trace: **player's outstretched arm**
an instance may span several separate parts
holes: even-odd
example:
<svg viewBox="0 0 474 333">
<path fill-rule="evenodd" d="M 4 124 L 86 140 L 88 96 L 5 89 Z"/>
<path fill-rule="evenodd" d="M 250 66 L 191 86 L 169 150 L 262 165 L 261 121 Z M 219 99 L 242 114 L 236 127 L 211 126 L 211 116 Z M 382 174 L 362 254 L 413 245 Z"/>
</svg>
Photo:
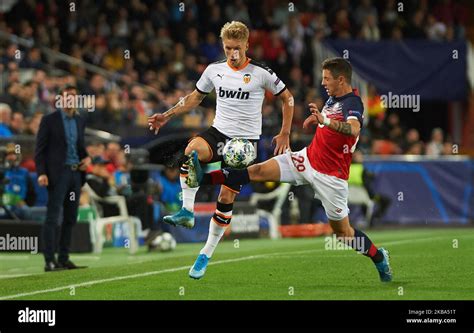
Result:
<svg viewBox="0 0 474 333">
<path fill-rule="evenodd" d="M 287 88 L 286 90 L 279 95 L 282 101 L 282 108 L 283 118 L 281 130 L 279 134 L 274 137 L 272 141 L 275 145 L 274 155 L 283 154 L 290 146 L 289 140 L 291 129 L 292 120 L 294 111 L 294 98 Z"/>
<path fill-rule="evenodd" d="M 354 119 L 350 119 L 346 121 L 339 121 L 334 119 L 330 119 L 320 112 L 317 107 L 314 103 L 310 103 L 309 105 L 312 115 L 318 119 L 318 123 L 322 124 L 332 129 L 345 135 L 358 137 L 360 130 L 360 124 L 358 120 Z"/>
<path fill-rule="evenodd" d="M 177 116 L 181 114 L 186 113 L 198 106 L 206 96 L 195 89 L 193 92 L 187 95 L 183 98 L 174 106 L 165 112 L 163 113 L 157 113 L 149 117 L 148 118 L 148 124 L 150 130 L 154 130 L 155 134 L 157 134 L 160 128 L 164 126 L 171 118 Z"/>
</svg>

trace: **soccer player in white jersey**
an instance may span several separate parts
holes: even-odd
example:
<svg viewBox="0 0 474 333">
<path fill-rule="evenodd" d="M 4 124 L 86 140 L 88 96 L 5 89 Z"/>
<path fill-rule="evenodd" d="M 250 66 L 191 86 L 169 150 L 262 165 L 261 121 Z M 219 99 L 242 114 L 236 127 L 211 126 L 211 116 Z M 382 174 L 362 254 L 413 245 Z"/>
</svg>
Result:
<svg viewBox="0 0 474 333">
<path fill-rule="evenodd" d="M 282 108 L 283 118 L 280 132 L 273 139 L 275 146 L 274 155 L 283 154 L 289 147 L 289 139 L 293 113 L 293 97 L 285 85 L 272 70 L 247 57 L 249 30 L 242 22 L 233 21 L 227 23 L 222 27 L 220 35 L 226 59 L 209 65 L 205 70 L 196 85 L 196 89 L 177 104 L 163 114 L 155 114 L 148 118 L 149 128 L 158 134 L 158 130 L 166 124 L 170 118 L 186 113 L 199 105 L 208 93 L 215 89 L 217 97 L 215 118 L 211 127 L 191 140 L 185 149 L 185 154 L 189 155 L 193 150 L 197 153 L 197 157 L 201 163 L 210 163 L 222 160 L 222 149 L 226 142 L 232 138 L 244 138 L 256 143 L 260 136 L 262 124 L 262 105 L 266 89 L 282 100 Z M 198 257 L 196 265 L 207 264 L 224 232 L 231 222 L 233 203 L 242 185 L 222 185 L 217 201 L 217 207 L 211 220 L 207 242 L 201 252 L 202 256 Z M 194 200 L 199 187 L 191 188 L 184 183 L 188 172 L 188 166 L 185 162 L 181 167 L 181 181 L 183 204 L 181 210 L 173 215 L 165 216 L 163 221 L 172 225 L 192 228 L 194 224 Z M 199 279 L 200 275 L 192 276 Z"/>
<path fill-rule="evenodd" d="M 244 170 L 232 169 L 217 170 L 207 174 L 203 174 L 200 164 L 193 151 L 188 162 L 190 167 L 187 182 L 191 187 L 200 184 L 226 184 L 230 186 L 246 184 L 250 181 L 274 181 L 285 182 L 297 185 L 309 184 L 313 188 L 315 195 L 322 203 L 331 226 L 338 238 L 372 260 L 377 268 L 381 281 L 387 282 L 392 280 L 392 273 L 389 263 L 388 251 L 382 248 L 377 248 L 366 234 L 350 225 L 347 206 L 349 169 L 353 152 L 357 143 L 362 125 L 363 113 L 364 108 L 361 99 L 353 91 L 351 84 L 352 69 L 350 63 L 342 58 L 332 58 L 324 61 L 322 65 L 322 84 L 326 89 L 329 96 L 321 113 L 313 102 L 309 106 L 312 113 L 305 121 L 302 127 L 307 128 L 312 124 L 319 125 L 310 145 L 299 152 L 287 152 L 262 163 L 253 165 Z M 200 265 L 200 276 L 204 275 L 206 267 Z"/>
</svg>

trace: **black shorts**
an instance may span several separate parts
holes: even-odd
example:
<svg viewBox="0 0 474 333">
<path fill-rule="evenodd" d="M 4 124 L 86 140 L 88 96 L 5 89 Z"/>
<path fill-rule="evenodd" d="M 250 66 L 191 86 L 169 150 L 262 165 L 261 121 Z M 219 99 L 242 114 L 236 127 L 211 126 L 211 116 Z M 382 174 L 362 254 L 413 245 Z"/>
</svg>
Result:
<svg viewBox="0 0 474 333">
<path fill-rule="evenodd" d="M 212 125 L 210 128 L 196 136 L 203 138 L 207 143 L 210 149 L 212 154 L 211 158 L 207 161 L 202 161 L 202 163 L 212 163 L 220 161 L 222 162 L 222 168 L 226 167 L 223 157 L 222 152 L 225 145 L 231 138 L 223 134 L 214 127 Z M 223 185 L 237 193 L 241 191 L 242 185 L 232 185 Z M 258 140 L 247 139 L 251 142 L 254 143 L 258 142 Z"/>
</svg>

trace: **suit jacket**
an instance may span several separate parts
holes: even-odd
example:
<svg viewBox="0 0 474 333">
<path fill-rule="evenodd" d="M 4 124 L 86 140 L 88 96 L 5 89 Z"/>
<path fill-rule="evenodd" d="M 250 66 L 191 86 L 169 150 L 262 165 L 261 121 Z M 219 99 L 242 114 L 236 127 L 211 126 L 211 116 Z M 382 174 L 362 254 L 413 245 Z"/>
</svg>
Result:
<svg viewBox="0 0 474 333">
<path fill-rule="evenodd" d="M 43 117 L 41 121 L 39 131 L 36 139 L 35 160 L 37 172 L 38 176 L 44 174 L 48 176 L 49 186 L 54 186 L 60 177 L 65 164 L 67 151 L 67 145 L 63 121 L 61 114 L 62 110 L 58 110 Z M 81 160 L 87 156 L 84 140 L 85 124 L 85 120 L 76 114 L 77 135 L 78 133 L 77 145 L 77 149 L 79 160 Z M 82 185 L 85 183 L 85 172 L 81 171 Z"/>
</svg>

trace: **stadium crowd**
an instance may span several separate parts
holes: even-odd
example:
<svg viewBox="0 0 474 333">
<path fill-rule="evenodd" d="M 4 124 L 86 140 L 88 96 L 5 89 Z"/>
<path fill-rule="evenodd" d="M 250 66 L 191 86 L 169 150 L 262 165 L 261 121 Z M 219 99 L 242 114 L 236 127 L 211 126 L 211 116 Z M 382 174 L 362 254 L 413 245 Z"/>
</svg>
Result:
<svg viewBox="0 0 474 333">
<path fill-rule="evenodd" d="M 0 30 L 7 31 L 34 43 L 30 49 L 8 41 L 0 51 L 0 74 L 3 78 L 0 90 L 0 136 L 19 134 L 35 134 L 42 114 L 53 112 L 57 88 L 68 83 L 78 85 L 80 93 L 95 95 L 95 112 L 88 112 L 88 127 L 99 128 L 105 124 L 146 126 L 146 116 L 166 110 L 192 89 L 206 65 L 223 57 L 218 34 L 221 26 L 228 20 L 241 20 L 251 28 L 249 56 L 265 63 L 275 70 L 293 93 L 296 102 L 294 128 L 295 133 L 301 131 L 301 124 L 307 113 L 306 104 L 317 99 L 321 105 L 324 94 L 313 72 L 307 68 L 314 68 L 314 49 L 323 38 L 357 38 L 369 40 L 384 38 L 427 38 L 437 40 L 450 40 L 463 37 L 467 11 L 462 4 L 450 0 L 432 1 L 414 1 L 399 8 L 400 4 L 393 0 L 374 4 L 371 0 L 354 1 L 302 1 L 294 5 L 285 1 L 268 0 L 259 2 L 245 1 L 154 1 L 136 0 L 128 2 L 118 1 L 80 1 L 72 7 L 68 2 L 21 0 L 7 13 L 0 14 Z M 385 109 L 370 114 L 369 125 L 371 129 L 362 134 L 367 136 L 360 139 L 364 144 L 382 139 L 392 141 L 396 148 L 379 150 L 377 145 L 363 148 L 366 153 L 432 153 L 439 154 L 439 150 L 425 150 L 423 142 L 410 150 L 407 144 L 417 136 L 414 129 L 404 129 L 402 125 L 396 134 L 385 129 L 396 126 L 396 115 L 392 116 Z M 59 60 L 51 61 L 40 52 L 40 47 L 47 47 L 108 70 L 111 76 L 88 72 L 80 65 Z M 214 102 L 211 95 L 203 104 L 205 111 L 177 121 L 174 126 L 206 127 L 212 118 Z M 276 101 L 269 96 L 264 103 L 264 126 L 271 129 L 280 116 Z M 370 107 L 380 107 L 370 100 Z M 269 129 L 263 133 L 270 135 Z"/>
<path fill-rule="evenodd" d="M 47 0 L 18 0 L 10 11 L 0 14 L 0 31 L 16 35 L 32 45 L 27 47 L 20 43 L 0 39 L 0 138 L 10 138 L 13 143 L 17 135 L 37 135 L 42 115 L 55 111 L 55 97 L 60 87 L 69 84 L 78 86 L 80 94 L 95 95 L 95 112 L 86 112 L 88 128 L 102 129 L 106 123 L 118 127 L 139 126 L 147 136 L 147 117 L 153 113 L 165 111 L 193 89 L 206 65 L 223 58 L 222 46 L 218 36 L 221 26 L 228 20 L 240 20 L 251 28 L 249 57 L 264 62 L 276 71 L 295 97 L 295 111 L 293 125 L 293 141 L 309 140 L 310 133 L 302 131 L 302 124 L 308 113 L 306 105 L 314 100 L 322 107 L 325 97 L 315 71 L 315 50 L 325 38 L 347 38 L 368 40 L 414 38 L 448 41 L 463 38 L 468 12 L 463 4 L 448 0 L 431 1 L 425 0 L 413 1 L 402 9 L 399 2 L 392 0 L 376 3 L 369 0 L 353 1 L 299 1 L 294 3 L 276 0 L 250 1 L 237 0 L 232 2 L 213 0 L 199 1 L 103 0 L 84 0 L 76 3 Z M 423 141 L 417 129 L 404 127 L 397 113 L 383 108 L 374 86 L 366 101 L 368 123 L 361 135 L 358 148 L 365 154 L 423 154 L 435 156 L 452 153 L 452 142 L 440 128 L 433 129 L 431 137 Z M 130 191 L 131 181 L 123 177 L 131 168 L 119 143 L 112 142 L 107 144 L 93 143 L 88 148 L 94 162 L 88 172 L 90 181 L 98 191 L 127 195 L 130 208 L 146 212 L 135 204 L 144 200 L 151 206 L 158 200 L 171 210 L 178 206 L 179 183 L 175 170 L 168 169 L 153 176 L 160 186 L 137 196 Z M 208 126 L 213 118 L 214 98 L 211 94 L 202 104 L 203 108 L 168 124 L 170 128 L 182 127 L 201 128 Z M 277 100 L 270 94 L 263 104 L 263 144 L 268 145 L 281 116 Z M 88 71 L 79 63 L 50 58 L 42 52 L 42 48 L 48 48 L 105 69 L 108 74 Z M 32 158 L 21 161 L 21 165 L 34 173 Z M 163 191 L 163 187 L 174 188 L 172 192 Z M 26 193 L 21 200 L 26 203 Z"/>
</svg>

